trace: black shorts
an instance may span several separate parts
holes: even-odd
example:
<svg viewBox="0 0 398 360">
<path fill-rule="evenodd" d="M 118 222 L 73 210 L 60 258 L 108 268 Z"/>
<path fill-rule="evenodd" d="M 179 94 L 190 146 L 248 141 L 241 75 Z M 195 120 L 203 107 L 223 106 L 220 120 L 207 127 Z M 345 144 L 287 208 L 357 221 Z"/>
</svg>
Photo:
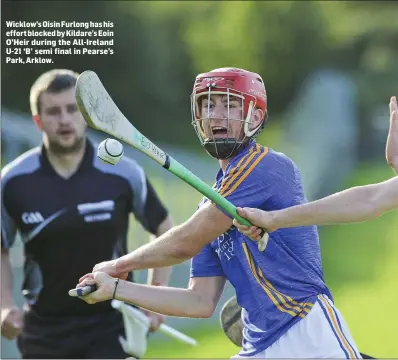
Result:
<svg viewBox="0 0 398 360">
<path fill-rule="evenodd" d="M 24 328 L 17 340 L 18 347 L 23 359 L 46 359 L 50 358 L 55 359 L 65 358 L 74 359 L 125 359 L 131 356 L 125 353 L 122 348 L 119 341 L 119 336 L 125 337 L 123 319 L 121 314 L 117 310 L 93 316 L 88 316 L 53 318 L 44 318 L 30 312 L 25 314 L 24 319 Z"/>
</svg>

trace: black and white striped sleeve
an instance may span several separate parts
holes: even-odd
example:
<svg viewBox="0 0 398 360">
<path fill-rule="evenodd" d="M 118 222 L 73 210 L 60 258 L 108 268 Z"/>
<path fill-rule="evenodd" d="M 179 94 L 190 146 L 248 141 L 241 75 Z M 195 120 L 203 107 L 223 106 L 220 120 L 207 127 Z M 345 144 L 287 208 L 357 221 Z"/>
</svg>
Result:
<svg viewBox="0 0 398 360">
<path fill-rule="evenodd" d="M 13 244 L 15 240 L 17 231 L 17 227 L 9 212 L 8 206 L 8 202 L 5 195 L 5 180 L 3 176 L 1 178 L 1 248 L 10 248 Z"/>
</svg>

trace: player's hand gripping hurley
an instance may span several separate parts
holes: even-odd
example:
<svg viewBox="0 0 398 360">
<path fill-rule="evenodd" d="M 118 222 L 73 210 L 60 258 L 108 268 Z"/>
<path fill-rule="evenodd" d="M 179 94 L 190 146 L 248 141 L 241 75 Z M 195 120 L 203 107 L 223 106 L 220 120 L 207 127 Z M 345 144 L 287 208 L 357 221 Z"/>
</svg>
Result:
<svg viewBox="0 0 398 360">
<path fill-rule="evenodd" d="M 213 202 L 218 205 L 231 215 L 243 225 L 251 226 L 252 224 L 247 220 L 238 215 L 235 206 L 205 183 L 190 171 L 158 147 L 138 131 L 127 119 L 118 108 L 102 84 L 96 73 L 92 71 L 84 71 L 78 78 L 76 86 L 76 97 L 79 108 L 88 125 L 94 129 L 102 131 L 134 147 L 147 155 L 169 171 L 193 187 Z M 269 237 L 267 233 L 263 231 L 262 238 L 258 243 L 258 250 L 264 251 Z"/>
</svg>

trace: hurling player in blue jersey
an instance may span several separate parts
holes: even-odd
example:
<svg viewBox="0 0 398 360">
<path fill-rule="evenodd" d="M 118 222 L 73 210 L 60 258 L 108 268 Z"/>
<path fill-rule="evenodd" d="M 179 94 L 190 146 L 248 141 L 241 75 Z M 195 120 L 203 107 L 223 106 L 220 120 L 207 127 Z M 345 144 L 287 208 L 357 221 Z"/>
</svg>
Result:
<svg viewBox="0 0 398 360">
<path fill-rule="evenodd" d="M 324 281 L 317 229 L 313 226 L 278 230 L 271 234 L 265 251 L 259 252 L 256 242 L 239 232 L 230 216 L 209 201 L 203 198 L 197 211 L 184 223 L 171 229 L 156 241 L 116 260 L 97 264 L 91 273 L 82 277 L 78 286 L 96 283 L 99 290 L 81 298 L 90 304 L 114 298 L 135 304 L 152 311 L 178 317 L 211 317 L 216 307 L 227 279 L 235 287 L 238 303 L 242 306 L 243 333 L 242 350 L 234 357 L 269 358 L 360 358 L 360 354 L 343 318 L 335 306 L 330 292 Z M 221 194 L 238 207 L 252 207 L 264 210 L 277 210 L 306 202 L 299 170 L 287 156 L 256 143 L 255 138 L 264 126 L 267 116 L 267 100 L 265 87 L 260 75 L 237 68 L 221 68 L 197 76 L 192 95 L 192 123 L 203 146 L 210 155 L 218 160 L 220 166 L 214 187 Z M 187 289 L 157 287 L 130 283 L 124 280 L 126 273 L 131 270 L 166 266 L 182 262 L 192 257 L 190 284 Z"/>
</svg>

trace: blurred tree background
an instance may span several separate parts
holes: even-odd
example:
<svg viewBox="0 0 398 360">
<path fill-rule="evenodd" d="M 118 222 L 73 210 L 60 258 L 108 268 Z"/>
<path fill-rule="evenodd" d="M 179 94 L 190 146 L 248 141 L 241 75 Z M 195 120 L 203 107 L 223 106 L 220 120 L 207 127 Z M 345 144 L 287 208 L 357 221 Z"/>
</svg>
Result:
<svg viewBox="0 0 398 360">
<path fill-rule="evenodd" d="M 190 125 L 189 97 L 196 74 L 224 66 L 234 66 L 246 68 L 261 74 L 268 90 L 270 122 L 272 128 L 274 118 L 283 120 L 281 115 L 299 90 L 304 79 L 316 68 L 335 68 L 353 75 L 359 88 L 358 104 L 361 114 L 361 132 L 366 138 L 371 105 L 388 102 L 389 97 L 396 89 L 398 74 L 398 26 L 397 22 L 398 2 L 390 1 L 334 1 L 278 1 L 234 2 L 134 1 L 128 2 L 106 1 L 58 1 L 54 3 L 43 1 L 26 2 L 3 2 L 3 19 L 67 21 L 114 21 L 116 55 L 60 56 L 55 59 L 55 66 L 73 68 L 80 72 L 90 68 L 98 73 L 115 101 L 127 116 L 145 133 L 150 133 L 153 140 L 167 139 L 174 144 L 197 148 L 196 136 Z M 28 90 L 37 76 L 47 69 L 48 65 L 29 65 L 23 66 L 3 64 L 2 81 L 3 87 L 2 105 L 28 112 Z M 3 20 L 3 42 L 5 37 Z"/>
<path fill-rule="evenodd" d="M 241 67 L 261 74 L 267 87 L 269 120 L 266 129 L 259 137 L 259 142 L 291 156 L 302 170 L 310 199 L 351 186 L 381 181 L 392 175 L 384 162 L 384 148 L 388 124 L 388 104 L 390 96 L 398 94 L 398 1 L 34 1 L 2 1 L 2 41 L 5 45 L 6 21 L 110 21 L 114 22 L 114 55 L 54 56 L 54 65 L 38 64 L 7 64 L 2 56 L 2 108 L 29 115 L 29 91 L 32 84 L 41 73 L 54 67 L 96 71 L 117 105 L 136 127 L 155 142 L 171 144 L 182 149 L 175 157 L 192 156 L 192 163 L 186 163 L 191 170 L 196 164 L 196 153 L 211 162 L 204 152 L 191 125 L 190 95 L 195 76 L 199 73 L 226 66 Z M 382 357 L 398 357 L 398 347 L 395 340 L 398 328 L 391 311 L 398 292 L 396 288 L 398 220 L 396 211 L 382 218 L 366 223 L 321 228 L 322 253 L 326 278 L 361 350 Z M 229 357 L 239 349 L 229 343 L 214 320 L 210 323 L 205 320 L 188 320 L 196 325 L 189 333 L 199 339 L 201 345 L 195 349 L 172 342 L 149 348 L 148 356 L 156 358 Z M 195 208 L 201 196 L 177 180 L 158 169 L 150 174 L 157 190 L 172 212 L 176 222 L 185 221 Z M 330 92 L 321 92 L 331 78 L 312 75 L 326 68 L 334 79 L 349 78 L 350 86 L 340 85 Z M 182 274 L 180 279 L 171 283 L 175 286 L 186 286 L 188 271 L 186 266 L 172 274 Z M 137 239 L 145 239 L 142 232 L 136 233 L 133 224 L 132 247 L 138 246 Z M 213 168 L 198 173 L 202 178 L 214 175 Z M 311 78 L 313 93 L 307 89 Z M 346 119 L 352 127 L 343 127 Z M 32 124 L 26 116 L 26 127 Z M 3 150 L 6 137 L 3 129 Z M 337 95 L 329 99 L 328 94 Z"/>
</svg>

